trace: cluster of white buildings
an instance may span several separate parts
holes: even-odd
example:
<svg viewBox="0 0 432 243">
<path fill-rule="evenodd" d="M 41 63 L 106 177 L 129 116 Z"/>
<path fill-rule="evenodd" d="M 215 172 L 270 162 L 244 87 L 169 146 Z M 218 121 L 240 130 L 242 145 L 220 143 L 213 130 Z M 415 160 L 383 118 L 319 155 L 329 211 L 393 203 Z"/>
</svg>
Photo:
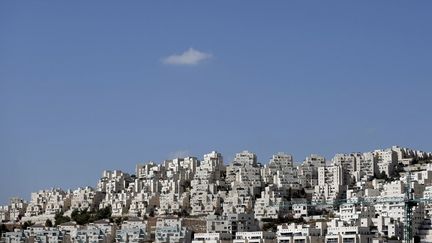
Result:
<svg viewBox="0 0 432 243">
<path fill-rule="evenodd" d="M 195 157 L 178 158 L 158 163 L 150 162 L 137 165 L 134 175 L 119 170 L 104 171 L 95 188 L 89 187 L 68 191 L 57 189 L 44 190 L 33 193 L 29 202 L 16 198 L 11 199 L 10 205 L 0 206 L 0 219 L 5 225 L 30 221 L 36 224 L 24 230 L 3 233 L 1 241 L 16 242 L 32 238 L 39 242 L 54 242 L 48 239 L 69 240 L 73 242 L 143 242 L 147 241 L 164 242 L 278 242 L 300 243 L 327 242 L 361 243 L 380 242 L 404 242 L 407 222 L 411 222 L 412 236 L 427 242 L 432 242 L 432 229 L 430 219 L 432 215 L 432 154 L 395 146 L 388 149 L 359 153 L 337 154 L 330 160 L 315 154 L 310 155 L 301 163 L 294 163 L 293 156 L 285 153 L 277 153 L 264 165 L 259 163 L 256 154 L 246 151 L 236 154 L 232 162 L 225 164 L 221 154 L 214 151 L 205 155 L 202 160 Z M 94 222 L 83 226 L 70 222 L 54 227 L 43 226 L 49 218 L 54 224 L 56 215 L 70 216 L 75 209 L 93 211 L 110 207 L 112 217 L 126 219 L 120 224 L 107 221 Z M 407 221 L 406 208 L 407 195 L 415 201 L 410 217 Z"/>
</svg>

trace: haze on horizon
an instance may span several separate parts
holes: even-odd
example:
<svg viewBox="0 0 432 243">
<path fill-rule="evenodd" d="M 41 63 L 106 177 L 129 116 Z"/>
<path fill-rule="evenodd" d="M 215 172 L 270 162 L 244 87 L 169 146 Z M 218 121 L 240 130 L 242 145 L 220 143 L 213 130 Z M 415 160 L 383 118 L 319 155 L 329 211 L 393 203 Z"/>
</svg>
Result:
<svg viewBox="0 0 432 243">
<path fill-rule="evenodd" d="M 0 204 L 17 195 L 27 199 L 32 191 L 51 187 L 74 188 L 88 185 L 93 187 L 104 169 L 120 169 L 132 173 L 136 163 L 152 160 L 159 162 L 181 153 L 199 157 L 213 150 L 221 152 L 228 164 L 236 152 L 248 150 L 257 154 L 260 162 L 266 163 L 272 154 L 281 151 L 293 154 L 295 161 L 301 161 L 310 153 L 322 154 L 329 160 L 335 153 L 372 150 L 398 145 L 432 152 L 431 105 L 432 76 L 431 61 L 432 57 L 431 2 L 376 1 L 274 2 L 235 1 L 201 2 L 88 1 L 76 2 L 40 1 L 0 1 Z"/>
</svg>

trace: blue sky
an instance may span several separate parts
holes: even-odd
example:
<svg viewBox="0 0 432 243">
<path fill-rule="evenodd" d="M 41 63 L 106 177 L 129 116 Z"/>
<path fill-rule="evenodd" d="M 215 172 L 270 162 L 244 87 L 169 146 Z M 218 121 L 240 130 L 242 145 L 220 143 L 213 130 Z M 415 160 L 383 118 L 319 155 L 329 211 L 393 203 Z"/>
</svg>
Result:
<svg viewBox="0 0 432 243">
<path fill-rule="evenodd" d="M 299 162 L 309 153 L 318 153 L 330 158 L 337 152 L 367 151 L 376 148 L 388 147 L 394 144 L 431 151 L 432 33 L 431 1 L 418 1 L 414 4 L 404 1 L 216 1 L 211 3 L 200 1 L 179 2 L 143 1 L 0 1 L 0 203 L 5 203 L 9 197 L 16 195 L 28 198 L 31 191 L 58 186 L 66 189 L 95 184 L 103 169 L 118 169 L 133 172 L 136 163 L 151 160 L 160 161 L 176 154 L 191 154 L 199 157 L 212 150 L 221 151 L 227 163 L 236 152 L 246 149 L 257 153 L 261 162 L 267 162 L 272 153 L 283 151 L 292 153 Z"/>
</svg>

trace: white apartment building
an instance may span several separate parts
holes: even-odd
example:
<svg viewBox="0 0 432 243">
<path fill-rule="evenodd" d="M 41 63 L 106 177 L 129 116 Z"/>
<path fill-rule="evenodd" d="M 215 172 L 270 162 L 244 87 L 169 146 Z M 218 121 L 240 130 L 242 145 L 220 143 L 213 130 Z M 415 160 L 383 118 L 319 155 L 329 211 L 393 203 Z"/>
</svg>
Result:
<svg viewBox="0 0 432 243">
<path fill-rule="evenodd" d="M 71 197 L 70 193 L 67 193 L 61 190 L 53 190 L 52 192 L 48 194 L 48 199 L 45 208 L 45 214 L 55 214 L 66 211 L 70 208 L 71 204 Z"/>
<path fill-rule="evenodd" d="M 182 219 L 176 218 L 158 218 L 156 225 L 155 236 L 155 242 L 160 243 L 170 243 L 191 242 L 191 232 L 182 225 Z"/>
<path fill-rule="evenodd" d="M 312 154 L 306 158 L 304 162 L 305 165 L 309 165 L 315 167 L 321 167 L 326 166 L 326 161 L 324 157 L 316 154 Z"/>
<path fill-rule="evenodd" d="M 123 222 L 120 229 L 116 230 L 116 242 L 142 242 L 148 240 L 150 240 L 150 235 L 148 232 L 147 227 L 147 223 L 138 218 L 133 218 L 127 220 Z"/>
<path fill-rule="evenodd" d="M 234 237 L 237 232 L 244 232 L 255 231 L 259 230 L 258 222 L 255 218 L 253 214 L 238 213 L 240 214 L 224 214 L 220 216 L 216 215 L 207 215 L 207 233 L 229 233 Z"/>
<path fill-rule="evenodd" d="M 368 153 L 364 153 L 355 155 L 356 159 L 356 172 L 357 180 L 361 180 L 366 181 L 371 178 L 372 178 L 377 175 L 379 171 L 377 163 L 377 157 L 371 152 L 366 152 Z"/>
<path fill-rule="evenodd" d="M 12 232 L 7 232 L 3 233 L 1 239 L 4 240 L 5 243 L 9 243 L 24 242 L 28 241 L 27 236 L 25 235 L 23 230 L 19 229 L 16 229 Z"/>
<path fill-rule="evenodd" d="M 254 204 L 253 199 L 249 192 L 245 192 L 244 190 L 230 190 L 228 194 L 227 195 L 223 194 L 223 199 L 222 208 L 224 213 L 229 213 L 227 214 L 236 213 L 249 213 L 253 212 L 253 206 Z"/>
<path fill-rule="evenodd" d="M 10 199 L 9 208 L 9 212 L 10 220 L 13 221 L 17 221 L 19 220 L 22 215 L 23 217 L 25 213 L 28 205 L 23 199 L 14 197 Z"/>
<path fill-rule="evenodd" d="M 76 235 L 72 236 L 71 237 L 73 242 L 91 242 L 104 243 L 108 243 L 112 242 L 108 239 L 107 235 L 104 234 L 101 229 L 96 228 L 93 228 L 89 229 L 81 229 L 77 230 Z"/>
<path fill-rule="evenodd" d="M 209 183 L 209 180 L 194 179 L 191 183 L 192 187 L 190 194 L 190 199 L 191 215 L 206 215 L 215 212 L 219 212 L 221 209 L 221 199 L 217 192 L 217 185 L 213 183 Z"/>
<path fill-rule="evenodd" d="M 371 218 L 372 223 L 376 228 L 380 236 L 384 236 L 390 238 L 397 237 L 395 238 L 402 239 L 403 237 L 403 222 L 397 220 L 390 217 L 379 216 L 377 217 Z"/>
<path fill-rule="evenodd" d="M 128 188 L 129 183 L 133 181 L 129 174 L 123 172 L 118 170 L 111 171 L 109 170 L 104 170 L 101 178 L 97 184 L 97 191 L 101 192 L 112 193 L 118 193 Z"/>
<path fill-rule="evenodd" d="M 225 170 L 224 165 L 223 158 L 221 154 L 215 151 L 211 151 L 213 152 L 204 155 L 204 159 L 197 170 L 196 175 L 197 178 L 204 179 L 206 178 L 212 182 L 214 182 L 220 179 L 221 175 L 221 173 Z M 204 176 L 199 173 L 205 173 L 203 174 L 209 177 L 202 177 Z"/>
<path fill-rule="evenodd" d="M 23 222 L 27 221 L 31 221 L 34 223 L 39 223 L 44 224 L 47 219 L 49 219 L 54 223 L 54 217 L 56 213 L 67 211 L 70 207 L 71 201 L 71 197 L 69 193 L 67 193 L 60 189 L 50 189 L 48 190 L 42 190 L 35 192 L 31 194 L 31 200 L 27 207 L 26 206 L 26 211 L 21 219 Z M 21 205 L 21 202 L 17 201 L 17 205 Z"/>
<path fill-rule="evenodd" d="M 136 172 L 136 177 L 140 179 L 150 179 L 159 178 L 159 177 L 163 172 L 161 165 L 159 165 L 154 162 L 150 161 L 150 162 L 143 164 L 137 164 L 135 174 Z"/>
<path fill-rule="evenodd" d="M 432 186 L 426 186 L 424 192 L 423 191 L 423 196 L 422 198 L 431 202 L 432 202 Z M 432 203 L 426 203 L 425 206 L 425 214 L 428 216 L 426 217 L 432 218 Z"/>
<path fill-rule="evenodd" d="M 288 212 L 287 202 L 286 199 L 280 197 L 276 197 L 274 192 L 270 187 L 266 187 L 264 191 L 261 192 L 261 198 L 256 199 L 255 204 L 254 213 L 255 211 L 255 218 L 260 220 L 264 218 L 269 218 L 276 219 L 284 214 Z"/>
<path fill-rule="evenodd" d="M 249 169 L 255 168 L 259 167 L 257 161 L 257 157 L 255 154 L 248 151 L 243 151 L 241 152 L 236 154 L 234 159 L 232 163 L 228 166 L 226 168 L 226 179 L 227 183 L 230 183 L 236 180 L 241 168 L 248 168 L 242 171 L 245 172 Z"/>
<path fill-rule="evenodd" d="M 326 230 L 326 226 L 321 224 L 313 224 L 309 225 L 297 224 L 291 223 L 293 224 L 285 224 L 277 226 L 277 230 L 276 234 L 278 243 L 324 243 L 323 234 L 324 230 Z"/>
<path fill-rule="evenodd" d="M 254 231 L 256 232 L 250 231 L 252 232 L 237 232 L 233 241 L 233 243 L 276 243 L 276 235 L 274 232 L 258 231 Z"/>
<path fill-rule="evenodd" d="M 170 193 L 166 194 L 161 194 L 160 197 L 160 204 L 159 209 L 158 211 L 159 215 L 165 215 L 179 213 L 183 210 L 187 210 L 189 207 L 190 198 L 190 194 L 189 192 L 185 192 L 181 194 Z"/>
<path fill-rule="evenodd" d="M 384 173 L 388 176 L 392 176 L 394 172 L 394 169 L 398 162 L 397 153 L 394 151 L 390 149 L 385 149 L 387 150 L 376 150 L 372 153 L 377 157 L 377 162 L 379 173 L 385 172 Z"/>
<path fill-rule="evenodd" d="M 314 188 L 318 183 L 318 168 L 326 166 L 326 162 L 324 157 L 319 155 L 313 154 L 309 155 L 311 156 L 306 157 L 306 158 L 302 164 L 298 168 L 298 176 L 300 180 L 299 183 L 303 185 L 307 188 Z"/>
<path fill-rule="evenodd" d="M 10 206 L 6 205 L 2 206 L 0 206 L 0 222 L 7 221 L 11 220 L 10 219 Z"/>
<path fill-rule="evenodd" d="M 327 201 L 331 202 L 339 198 L 341 194 L 346 192 L 346 188 L 344 182 L 344 171 L 342 166 L 327 166 L 323 167 L 318 167 L 318 184 L 315 188 L 313 199 L 313 201 L 318 202 Z"/>
<path fill-rule="evenodd" d="M 99 203 L 102 201 L 103 197 L 104 197 L 102 192 L 97 191 L 90 187 L 86 187 L 84 188 L 79 188 L 75 190 L 72 192 L 71 207 L 72 210 L 86 210 L 84 209 L 92 210 L 98 208 Z"/>
<path fill-rule="evenodd" d="M 283 170 L 285 168 L 292 167 L 293 165 L 293 156 L 290 154 L 288 154 L 283 152 L 279 152 L 276 154 L 274 154 L 270 160 L 269 165 L 270 168 L 282 169 Z"/>
<path fill-rule="evenodd" d="M 29 242 L 47 243 L 54 242 L 63 242 L 63 241 L 65 237 L 65 233 L 55 228 L 47 228 L 37 232 L 36 232 L 26 236 L 29 240 Z M 27 234 L 25 229 L 23 233 Z"/>
<path fill-rule="evenodd" d="M 132 198 L 132 194 L 126 191 L 122 191 L 118 193 L 107 193 L 104 198 L 99 205 L 99 208 L 101 209 L 111 206 L 112 216 L 116 217 L 120 217 L 127 213 L 128 213 Z"/>
<path fill-rule="evenodd" d="M 373 236 L 370 231 L 368 226 L 364 226 L 348 225 L 340 221 L 333 219 L 329 224 L 327 229 L 327 233 L 325 237 L 325 243 L 369 243 L 373 240 Z"/>
<path fill-rule="evenodd" d="M 232 235 L 228 233 L 195 233 L 194 236 L 194 240 L 193 238 L 192 243 L 232 243 Z"/>
<path fill-rule="evenodd" d="M 332 160 L 332 164 L 335 166 L 340 166 L 342 167 L 345 174 L 343 178 L 343 184 L 345 185 L 349 185 L 350 183 L 355 182 L 355 172 L 357 171 L 357 167 L 356 158 L 360 155 L 356 153 L 357 154 L 336 154 Z"/>
<path fill-rule="evenodd" d="M 132 199 L 129 208 L 128 214 L 131 216 L 140 217 L 146 215 L 147 215 L 160 205 L 160 199 L 159 194 L 154 194 L 142 192 L 140 192 L 135 195 Z"/>
<path fill-rule="evenodd" d="M 275 183 L 274 181 L 274 177 L 278 172 L 282 176 L 287 174 L 291 174 L 293 169 L 293 156 L 289 154 L 281 152 L 278 153 L 273 155 L 272 156 L 272 157 L 268 163 L 268 164 L 263 167 L 265 168 L 261 168 L 261 173 L 263 181 L 267 184 L 271 184 Z"/>
<path fill-rule="evenodd" d="M 311 207 L 305 198 L 292 198 L 290 203 L 291 203 L 292 214 L 294 218 L 298 218 L 305 217 L 309 216 L 310 210 L 311 212 Z"/>
<path fill-rule="evenodd" d="M 194 215 L 208 215 L 208 214 L 221 211 L 221 199 L 218 193 L 218 186 L 225 185 L 225 182 L 220 181 L 220 177 L 222 172 L 224 168 L 222 155 L 213 150 L 211 153 L 204 155 L 204 159 L 200 165 L 196 170 L 194 178 L 191 182 L 190 200 L 191 214 Z"/>
<path fill-rule="evenodd" d="M 358 220 L 362 218 L 374 218 L 375 216 L 375 210 L 373 206 L 374 205 L 368 205 L 349 203 L 345 203 L 341 205 L 340 204 L 338 215 L 341 220 L 346 221 Z"/>
</svg>

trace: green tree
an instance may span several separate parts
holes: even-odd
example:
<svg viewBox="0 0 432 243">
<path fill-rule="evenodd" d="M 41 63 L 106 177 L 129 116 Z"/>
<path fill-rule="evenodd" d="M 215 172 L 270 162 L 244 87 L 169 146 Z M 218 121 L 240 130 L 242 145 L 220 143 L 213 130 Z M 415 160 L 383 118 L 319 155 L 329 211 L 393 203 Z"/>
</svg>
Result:
<svg viewBox="0 0 432 243">
<path fill-rule="evenodd" d="M 76 221 L 76 223 L 80 225 L 84 225 L 98 220 L 111 218 L 111 207 L 106 207 L 102 209 L 98 209 L 95 211 L 88 211 L 87 209 L 83 210 L 74 210 L 71 215 L 72 220 Z"/>
<path fill-rule="evenodd" d="M 63 216 L 63 213 L 57 213 L 55 216 L 55 226 L 57 226 L 64 223 L 69 222 L 71 221 L 70 217 L 66 216 Z"/>
<path fill-rule="evenodd" d="M 116 218 L 114 220 L 115 224 L 119 226 L 120 224 L 121 226 L 122 221 L 123 221 L 121 217 Z"/>
<path fill-rule="evenodd" d="M 51 220 L 49 219 L 47 219 L 45 223 L 45 227 L 53 227 L 53 224 Z"/>
<path fill-rule="evenodd" d="M 191 181 L 189 180 L 185 180 L 180 186 L 182 187 L 183 191 L 189 191 L 191 186 Z"/>
<path fill-rule="evenodd" d="M 80 225 L 84 225 L 89 223 L 91 218 L 91 213 L 86 210 L 78 211 L 80 210 L 74 210 L 71 215 L 72 220 L 76 221 L 76 223 Z"/>
<path fill-rule="evenodd" d="M 387 180 L 388 178 L 387 174 L 383 171 L 375 177 L 378 179 L 380 179 Z"/>
<path fill-rule="evenodd" d="M 30 221 L 25 221 L 27 222 L 24 222 L 21 226 L 22 229 L 26 229 L 31 226 L 35 224 Z"/>
<path fill-rule="evenodd" d="M 10 232 L 9 231 L 6 226 L 5 224 L 1 224 L 0 227 L 0 237 L 1 235 L 2 234 L 6 232 Z"/>
<path fill-rule="evenodd" d="M 111 207 L 109 206 L 107 207 L 106 207 L 102 209 L 98 209 L 95 214 L 94 221 L 102 219 L 106 219 L 110 218 L 112 213 L 111 211 Z"/>
</svg>

